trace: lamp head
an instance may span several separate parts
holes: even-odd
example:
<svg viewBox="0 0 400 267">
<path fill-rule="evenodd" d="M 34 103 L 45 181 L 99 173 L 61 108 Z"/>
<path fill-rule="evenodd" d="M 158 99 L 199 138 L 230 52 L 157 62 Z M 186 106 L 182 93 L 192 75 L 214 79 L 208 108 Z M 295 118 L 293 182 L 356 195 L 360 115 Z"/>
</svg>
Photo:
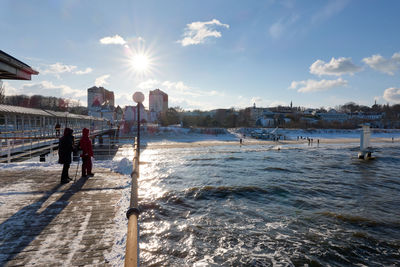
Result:
<svg viewBox="0 0 400 267">
<path fill-rule="evenodd" d="M 143 93 L 141 92 L 136 92 L 133 94 L 133 98 L 134 102 L 138 103 L 142 103 L 143 102 L 145 98 Z"/>
</svg>

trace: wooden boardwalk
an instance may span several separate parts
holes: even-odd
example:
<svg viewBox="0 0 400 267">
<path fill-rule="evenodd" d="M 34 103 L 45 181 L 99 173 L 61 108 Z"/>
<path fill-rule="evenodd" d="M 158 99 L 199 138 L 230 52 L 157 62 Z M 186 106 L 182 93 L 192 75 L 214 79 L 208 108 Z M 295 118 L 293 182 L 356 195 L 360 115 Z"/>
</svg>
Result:
<svg viewBox="0 0 400 267">
<path fill-rule="evenodd" d="M 0 171 L 0 266 L 106 266 L 110 265 L 105 255 L 110 252 L 115 241 L 113 231 L 115 225 L 114 220 L 118 210 L 117 202 L 120 200 L 122 192 L 129 187 L 127 177 L 104 169 L 95 168 L 96 176 L 89 178 L 79 178 L 79 174 L 76 182 L 63 185 L 59 185 L 61 168 L 48 170 L 39 169 Z M 74 177 L 76 168 L 74 163 L 70 170 L 70 177 Z"/>
</svg>

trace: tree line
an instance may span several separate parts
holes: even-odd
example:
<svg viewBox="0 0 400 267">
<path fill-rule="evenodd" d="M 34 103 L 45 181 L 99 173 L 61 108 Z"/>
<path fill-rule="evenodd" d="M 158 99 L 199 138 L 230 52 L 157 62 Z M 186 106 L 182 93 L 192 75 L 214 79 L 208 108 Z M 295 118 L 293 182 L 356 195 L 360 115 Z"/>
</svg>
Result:
<svg viewBox="0 0 400 267">
<path fill-rule="evenodd" d="M 178 124 L 182 124 L 183 127 L 220 127 L 224 128 L 251 127 L 257 126 L 256 122 L 251 116 L 251 108 L 237 110 L 233 108 L 229 109 L 218 109 L 213 113 L 197 110 L 191 111 L 189 116 L 181 107 L 171 107 L 165 113 L 160 116 L 159 121 L 163 126 Z M 342 122 L 321 120 L 317 115 L 306 115 L 302 112 L 307 109 L 303 107 L 273 107 L 268 109 L 277 113 L 270 118 L 273 122 L 272 127 L 301 128 L 322 128 L 345 129 L 351 129 L 358 128 L 360 123 L 369 122 L 369 120 L 365 119 L 351 119 Z M 336 107 L 336 111 L 341 113 L 352 114 L 360 113 L 369 114 L 383 114 L 383 118 L 380 122 L 379 127 L 400 127 L 400 104 L 396 104 L 391 106 L 389 104 L 383 105 L 375 104 L 371 107 L 360 105 L 350 102 Z M 324 113 L 329 112 L 324 107 L 314 110 L 318 113 Z M 278 113 L 283 110 L 292 110 L 286 113 Z"/>
</svg>

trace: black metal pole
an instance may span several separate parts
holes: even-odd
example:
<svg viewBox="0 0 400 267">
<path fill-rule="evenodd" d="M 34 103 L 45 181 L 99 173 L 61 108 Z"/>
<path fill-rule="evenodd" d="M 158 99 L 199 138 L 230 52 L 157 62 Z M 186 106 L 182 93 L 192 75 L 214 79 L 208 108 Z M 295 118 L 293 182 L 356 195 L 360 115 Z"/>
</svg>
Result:
<svg viewBox="0 0 400 267">
<path fill-rule="evenodd" d="M 137 157 L 138 155 L 138 159 L 139 161 L 140 151 L 140 106 L 141 104 L 142 103 L 138 102 L 137 107 L 137 112 L 138 116 L 137 117 L 137 150 L 138 152 Z"/>
</svg>

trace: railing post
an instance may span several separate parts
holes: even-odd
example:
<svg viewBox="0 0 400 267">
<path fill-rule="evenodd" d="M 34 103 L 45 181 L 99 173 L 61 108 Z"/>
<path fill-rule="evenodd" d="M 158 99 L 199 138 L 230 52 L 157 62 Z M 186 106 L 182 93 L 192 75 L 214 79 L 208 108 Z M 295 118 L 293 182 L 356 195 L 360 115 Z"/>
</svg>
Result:
<svg viewBox="0 0 400 267">
<path fill-rule="evenodd" d="M 30 158 L 32 158 L 32 154 L 33 142 L 33 137 L 31 133 L 30 137 L 31 135 L 30 144 Z M 36 133 L 34 133 L 34 136 L 36 136 Z"/>
<path fill-rule="evenodd" d="M 110 152 L 111 148 L 111 135 L 109 132 L 109 140 L 108 153 L 109 151 L 108 156 L 112 155 L 111 154 L 111 150 Z"/>
<path fill-rule="evenodd" d="M 11 157 L 10 159 L 11 153 L 10 139 L 8 137 L 7 142 L 7 146 L 8 150 L 7 157 L 7 162 L 10 163 L 11 161 Z"/>
<path fill-rule="evenodd" d="M 14 130 L 13 134 L 14 140 L 13 138 L 12 147 L 13 152 L 14 150 L 15 144 L 15 140 L 16 134 Z"/>
</svg>

